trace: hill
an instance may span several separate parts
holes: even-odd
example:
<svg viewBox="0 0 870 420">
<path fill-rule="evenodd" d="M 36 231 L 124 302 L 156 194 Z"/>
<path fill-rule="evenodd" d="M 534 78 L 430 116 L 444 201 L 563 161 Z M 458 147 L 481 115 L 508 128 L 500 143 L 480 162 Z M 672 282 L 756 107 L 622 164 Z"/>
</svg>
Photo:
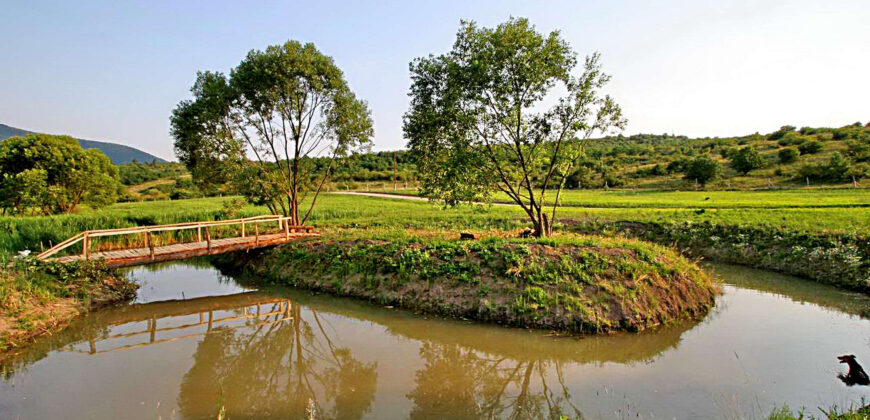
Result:
<svg viewBox="0 0 870 420">
<path fill-rule="evenodd" d="M 115 143 L 82 139 L 77 139 L 83 148 L 88 149 L 99 149 L 112 160 L 113 163 L 118 164 L 130 163 L 134 160 L 141 162 L 150 162 L 154 161 L 161 162 L 166 162 L 165 160 L 145 152 L 129 146 Z M 0 141 L 16 136 L 24 136 L 33 132 L 1 124 L 0 125 Z"/>
</svg>

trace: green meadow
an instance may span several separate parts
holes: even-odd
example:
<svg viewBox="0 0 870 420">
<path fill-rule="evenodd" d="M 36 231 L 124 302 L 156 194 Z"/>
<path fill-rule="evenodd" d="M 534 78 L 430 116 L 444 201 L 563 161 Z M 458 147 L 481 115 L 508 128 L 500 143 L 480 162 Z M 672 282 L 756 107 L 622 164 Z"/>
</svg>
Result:
<svg viewBox="0 0 870 420">
<path fill-rule="evenodd" d="M 561 221 L 575 220 L 611 222 L 627 221 L 673 223 L 698 223 L 707 222 L 718 225 L 754 227 L 795 232 L 865 234 L 870 224 L 870 190 L 845 190 L 740 192 L 736 191 L 697 192 L 571 191 L 564 194 L 564 207 L 559 208 L 557 218 Z M 198 199 L 120 203 L 98 210 L 83 209 L 75 214 L 27 217 L 0 217 L 0 250 L 7 255 L 25 249 L 36 250 L 59 242 L 84 230 L 102 229 L 259 215 L 268 213 L 265 208 L 248 205 L 229 213 L 224 205 L 230 198 L 213 197 Z M 418 229 L 465 230 L 478 232 L 518 230 L 526 226 L 519 207 L 467 205 L 446 209 L 435 203 L 389 198 L 326 194 L 320 200 L 310 223 L 322 228 L 379 229 Z"/>
</svg>

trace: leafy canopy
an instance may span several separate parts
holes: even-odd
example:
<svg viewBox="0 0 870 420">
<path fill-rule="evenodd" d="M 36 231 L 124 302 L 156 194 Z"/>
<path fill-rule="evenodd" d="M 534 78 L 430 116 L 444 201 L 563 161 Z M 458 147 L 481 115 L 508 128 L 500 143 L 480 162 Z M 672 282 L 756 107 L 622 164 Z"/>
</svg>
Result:
<svg viewBox="0 0 870 420">
<path fill-rule="evenodd" d="M 4 211 L 21 214 L 28 211 L 46 214 L 73 212 L 80 203 L 85 203 L 93 207 L 101 207 L 116 202 L 120 187 L 118 168 L 98 149 L 83 150 L 78 141 L 71 137 L 40 134 L 31 134 L 24 137 L 12 137 L 0 143 L 0 204 Z"/>
<path fill-rule="evenodd" d="M 356 98 L 347 85 L 340 70 L 331 58 L 318 51 L 313 44 L 290 41 L 282 45 L 270 46 L 264 51 L 252 50 L 228 76 L 214 72 L 200 72 L 192 89 L 194 99 L 180 102 L 171 116 L 172 131 L 178 156 L 199 183 L 230 183 L 236 192 L 244 195 L 252 202 L 268 206 L 273 212 L 291 216 L 296 224 L 304 223 L 310 215 L 317 197 L 337 158 L 370 146 L 373 133 L 371 116 L 366 103 Z M 312 198 L 307 212 L 302 217 L 299 205 L 307 198 Z M 318 156 L 330 157 L 325 161 L 311 159 Z"/>
<path fill-rule="evenodd" d="M 465 201 L 488 200 L 496 189 L 505 192 L 527 213 L 538 235 L 550 234 L 550 221 L 555 216 L 556 204 L 550 213 L 544 207 L 545 194 L 554 188 L 558 194 L 583 150 L 582 140 L 594 133 L 623 128 L 626 122 L 618 105 L 608 96 L 601 96 L 599 90 L 611 79 L 601 71 L 598 54 L 591 55 L 582 62 L 582 73 L 576 71 L 579 64 L 575 53 L 556 30 L 547 35 L 539 34 L 527 19 L 513 18 L 495 28 L 481 28 L 472 22 L 462 21 L 452 51 L 442 55 L 419 58 L 411 63 L 411 106 L 404 118 L 404 132 L 420 173 L 424 194 L 451 205 Z"/>
</svg>

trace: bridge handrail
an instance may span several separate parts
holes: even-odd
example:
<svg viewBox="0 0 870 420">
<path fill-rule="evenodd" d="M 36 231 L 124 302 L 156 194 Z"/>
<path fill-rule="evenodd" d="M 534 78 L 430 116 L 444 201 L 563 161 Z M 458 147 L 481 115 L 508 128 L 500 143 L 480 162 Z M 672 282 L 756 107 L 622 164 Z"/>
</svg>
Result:
<svg viewBox="0 0 870 420">
<path fill-rule="evenodd" d="M 205 228 L 215 226 L 242 225 L 247 224 L 283 222 L 285 223 L 292 218 L 288 216 L 272 215 L 262 215 L 245 218 L 224 220 L 208 221 L 185 222 L 172 224 L 143 226 L 124 228 L 93 230 L 84 231 L 52 247 L 37 255 L 37 259 L 45 259 L 81 241 L 96 237 L 114 236 L 131 234 Z M 289 230 L 304 230 L 309 232 L 313 230 L 313 226 L 285 226 Z"/>
</svg>

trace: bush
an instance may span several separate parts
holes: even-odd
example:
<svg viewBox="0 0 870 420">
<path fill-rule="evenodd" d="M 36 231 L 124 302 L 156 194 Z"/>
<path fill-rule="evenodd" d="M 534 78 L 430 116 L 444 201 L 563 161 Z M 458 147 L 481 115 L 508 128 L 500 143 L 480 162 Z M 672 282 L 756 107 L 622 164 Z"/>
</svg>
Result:
<svg viewBox="0 0 870 420">
<path fill-rule="evenodd" d="M 686 168 L 685 179 L 694 180 L 703 186 L 710 181 L 711 181 L 720 177 L 722 173 L 722 167 L 720 163 L 708 156 L 700 156 L 691 161 Z"/>
<path fill-rule="evenodd" d="M 809 154 L 813 154 L 817 153 L 821 151 L 823 147 L 821 143 L 813 140 L 814 141 L 807 141 L 800 144 L 798 146 L 799 151 L 801 155 Z"/>
<path fill-rule="evenodd" d="M 784 137 L 787 133 L 791 133 L 795 131 L 796 127 L 787 125 L 781 127 L 777 132 L 771 133 L 768 137 L 769 140 L 778 140 Z"/>
<path fill-rule="evenodd" d="M 788 147 L 779 150 L 778 155 L 779 161 L 784 164 L 792 163 L 797 161 L 800 155 L 800 153 L 798 149 L 792 147 Z"/>
<path fill-rule="evenodd" d="M 798 172 L 801 178 L 808 178 L 816 180 L 835 182 L 850 181 L 853 177 L 860 177 L 864 175 L 854 168 L 851 161 L 838 152 L 833 154 L 831 158 L 828 162 L 820 164 L 807 164 L 801 167 Z"/>
<path fill-rule="evenodd" d="M 750 147 L 744 147 L 732 155 L 731 160 L 731 167 L 745 175 L 752 170 L 762 168 L 767 164 L 766 160 L 760 156 L 754 148 Z"/>
<path fill-rule="evenodd" d="M 669 174 L 665 166 L 661 164 L 656 164 L 655 166 L 650 169 L 650 174 L 656 176 L 661 176 Z"/>
</svg>

